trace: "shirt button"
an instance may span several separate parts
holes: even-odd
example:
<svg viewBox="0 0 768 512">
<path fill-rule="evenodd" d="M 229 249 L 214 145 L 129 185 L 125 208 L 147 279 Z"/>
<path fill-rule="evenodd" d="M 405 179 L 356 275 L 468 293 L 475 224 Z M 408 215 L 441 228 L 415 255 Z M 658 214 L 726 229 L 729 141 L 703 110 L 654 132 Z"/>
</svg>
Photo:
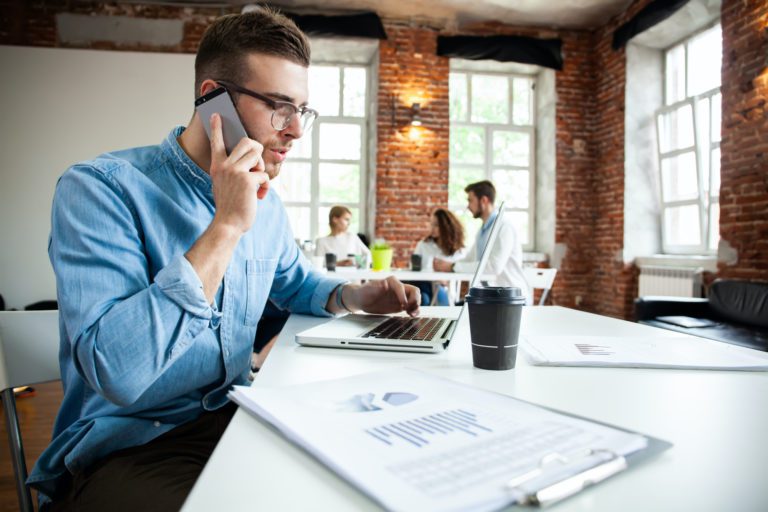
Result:
<svg viewBox="0 0 768 512">
<path fill-rule="evenodd" d="M 161 426 L 161 422 L 159 421 L 154 421 L 154 425 L 155 427 L 159 427 Z"/>
</svg>

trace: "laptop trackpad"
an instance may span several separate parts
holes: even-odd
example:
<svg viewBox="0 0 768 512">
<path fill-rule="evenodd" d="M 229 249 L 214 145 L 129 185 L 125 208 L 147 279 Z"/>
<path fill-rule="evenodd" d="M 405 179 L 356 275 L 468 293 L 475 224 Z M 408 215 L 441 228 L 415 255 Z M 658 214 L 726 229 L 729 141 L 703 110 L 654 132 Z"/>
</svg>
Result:
<svg viewBox="0 0 768 512">
<path fill-rule="evenodd" d="M 340 329 L 343 324 L 344 334 L 353 337 L 363 334 L 381 323 L 391 317 L 387 315 L 359 314 L 350 314 L 343 318 L 342 321 L 336 324 Z"/>
<path fill-rule="evenodd" d="M 384 315 L 350 314 L 343 317 L 331 320 L 331 321 L 314 327 L 297 335 L 318 336 L 324 338 L 355 338 L 371 329 L 389 317 L 390 316 Z"/>
</svg>

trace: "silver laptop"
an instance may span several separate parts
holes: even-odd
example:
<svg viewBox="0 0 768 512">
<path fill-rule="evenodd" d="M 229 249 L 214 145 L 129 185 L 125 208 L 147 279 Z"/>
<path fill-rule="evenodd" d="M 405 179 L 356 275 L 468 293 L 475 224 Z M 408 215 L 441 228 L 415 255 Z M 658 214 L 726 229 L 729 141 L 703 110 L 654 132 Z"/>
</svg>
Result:
<svg viewBox="0 0 768 512">
<path fill-rule="evenodd" d="M 459 321 L 467 308 L 466 303 L 456 315 L 455 310 L 446 308 L 446 316 L 416 317 L 412 318 L 404 314 L 390 315 L 351 314 L 335 319 L 296 334 L 296 342 L 302 345 L 325 347 L 433 353 L 443 351 L 451 341 Z M 470 285 L 474 286 L 479 283 L 498 232 L 505 209 L 503 201 L 498 209 L 499 213 L 494 221 L 487 243 Z"/>
</svg>

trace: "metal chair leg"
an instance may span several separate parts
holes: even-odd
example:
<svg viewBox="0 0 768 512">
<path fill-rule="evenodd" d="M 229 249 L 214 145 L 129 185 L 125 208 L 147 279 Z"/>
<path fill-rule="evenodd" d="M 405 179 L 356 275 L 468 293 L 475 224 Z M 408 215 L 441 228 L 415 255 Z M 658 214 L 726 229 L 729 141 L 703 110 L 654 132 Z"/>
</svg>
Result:
<svg viewBox="0 0 768 512">
<path fill-rule="evenodd" d="M 12 387 L 2 391 L 2 397 L 7 429 L 14 472 L 16 479 L 16 486 L 20 510 L 23 512 L 33 512 L 33 505 L 30 491 L 26 485 L 27 471 L 17 413 L 13 389 Z"/>
</svg>

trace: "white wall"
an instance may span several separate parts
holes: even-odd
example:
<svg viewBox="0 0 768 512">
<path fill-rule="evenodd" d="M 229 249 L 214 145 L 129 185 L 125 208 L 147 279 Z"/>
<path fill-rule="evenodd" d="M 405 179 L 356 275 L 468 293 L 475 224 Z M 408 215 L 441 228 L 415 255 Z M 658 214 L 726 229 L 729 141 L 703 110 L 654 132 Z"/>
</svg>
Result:
<svg viewBox="0 0 768 512">
<path fill-rule="evenodd" d="M 536 176 L 536 198 L 535 215 L 536 251 L 548 255 L 550 265 L 555 268 L 559 268 L 562 258 L 558 258 L 555 249 L 556 193 L 556 107 L 557 101 L 555 71 L 551 69 L 542 69 L 537 76 L 536 135 L 536 159 L 537 163 Z"/>
<path fill-rule="evenodd" d="M 662 106 L 663 55 L 661 51 L 630 43 L 626 48 L 625 129 L 624 239 L 623 263 L 631 263 L 636 257 L 652 255 L 661 252 L 660 197 L 658 178 L 658 158 L 655 122 L 655 111 Z"/>
<path fill-rule="evenodd" d="M 0 46 L 0 69 L 4 70 L 0 88 L 0 108 L 3 129 L 0 138 L 0 291 L 9 307 L 20 308 L 35 301 L 55 298 L 55 282 L 47 254 L 47 242 L 50 226 L 50 207 L 56 180 L 69 165 L 107 151 L 161 142 L 173 126 L 187 123 L 193 111 L 194 89 L 194 55 L 13 47 Z"/>
</svg>

